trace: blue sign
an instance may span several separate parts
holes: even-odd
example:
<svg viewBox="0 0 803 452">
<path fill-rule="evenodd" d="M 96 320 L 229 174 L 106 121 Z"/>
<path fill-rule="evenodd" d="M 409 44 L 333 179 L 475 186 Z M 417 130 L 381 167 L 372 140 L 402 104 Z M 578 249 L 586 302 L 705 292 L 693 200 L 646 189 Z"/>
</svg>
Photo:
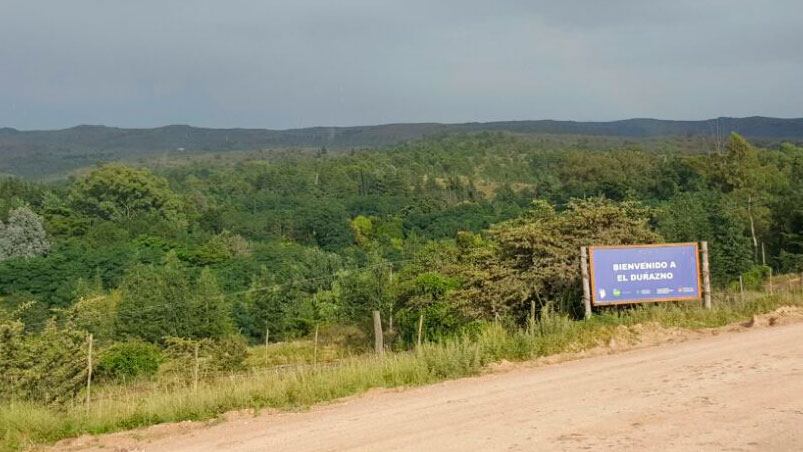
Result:
<svg viewBox="0 0 803 452">
<path fill-rule="evenodd" d="M 593 304 L 597 306 L 630 303 L 696 299 L 701 297 L 697 243 L 682 243 L 678 244 L 590 247 L 591 288 Z"/>
</svg>

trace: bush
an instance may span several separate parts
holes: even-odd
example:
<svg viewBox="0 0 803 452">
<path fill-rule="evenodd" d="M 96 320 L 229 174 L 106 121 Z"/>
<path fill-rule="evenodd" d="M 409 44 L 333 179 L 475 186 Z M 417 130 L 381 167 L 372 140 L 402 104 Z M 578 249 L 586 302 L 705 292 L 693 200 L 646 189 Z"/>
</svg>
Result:
<svg viewBox="0 0 803 452">
<path fill-rule="evenodd" d="M 122 343 L 115 343 L 100 354 L 96 370 L 98 378 L 115 379 L 129 379 L 144 376 L 150 376 L 156 373 L 163 359 L 161 351 L 154 345 L 139 341 L 131 341 Z"/>
<path fill-rule="evenodd" d="M 768 281 L 771 270 L 771 268 L 763 265 L 754 265 L 747 271 L 741 274 L 745 290 L 759 291 L 763 289 L 764 284 Z M 734 291 L 738 291 L 740 289 L 738 280 L 730 283 L 729 288 Z"/>
<path fill-rule="evenodd" d="M 234 371 L 243 369 L 245 360 L 248 352 L 248 346 L 245 340 L 242 336 L 229 336 L 210 341 L 206 345 L 206 353 L 209 357 L 209 363 L 208 368 L 213 371 Z"/>
<path fill-rule="evenodd" d="M 59 327 L 50 322 L 40 334 L 24 334 L 24 325 L 17 321 L 0 322 L 0 399 L 5 399 L 35 401 L 47 403 L 64 403 L 75 397 L 84 387 L 86 380 L 87 362 L 86 333 L 70 327 Z"/>
<path fill-rule="evenodd" d="M 185 378 L 191 378 L 196 364 L 195 360 L 196 346 L 198 360 L 197 365 L 201 377 L 205 377 L 215 373 L 242 370 L 248 353 L 248 347 L 246 341 L 240 336 L 233 335 L 215 339 L 191 339 L 175 337 L 169 337 L 165 339 L 167 345 L 166 353 L 169 358 L 162 371 L 168 373 L 172 373 Z"/>
</svg>

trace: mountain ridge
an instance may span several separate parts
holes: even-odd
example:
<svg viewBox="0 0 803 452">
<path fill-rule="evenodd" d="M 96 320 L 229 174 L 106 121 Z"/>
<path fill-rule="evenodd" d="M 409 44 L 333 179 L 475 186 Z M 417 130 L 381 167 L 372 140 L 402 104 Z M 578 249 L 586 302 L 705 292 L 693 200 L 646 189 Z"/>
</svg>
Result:
<svg viewBox="0 0 803 452">
<path fill-rule="evenodd" d="M 389 146 L 438 134 L 491 131 L 538 135 L 572 135 L 629 138 L 635 139 L 665 137 L 723 137 L 733 131 L 752 139 L 768 141 L 803 141 L 803 118 L 780 118 L 753 116 L 744 118 L 724 117 L 705 120 L 668 120 L 648 118 L 635 118 L 612 121 L 594 122 L 559 120 L 530 120 L 452 123 L 423 122 L 419 123 L 395 123 L 361 126 L 322 126 L 288 129 L 235 128 L 208 128 L 179 124 L 150 128 L 125 128 L 100 125 L 80 125 L 64 129 L 48 130 L 19 130 L 8 127 L 0 128 L 0 172 L 23 175 L 42 173 L 36 165 L 43 165 L 54 172 L 72 169 L 102 161 L 156 155 L 174 152 L 217 152 L 285 148 L 317 148 L 348 149 Z"/>
</svg>

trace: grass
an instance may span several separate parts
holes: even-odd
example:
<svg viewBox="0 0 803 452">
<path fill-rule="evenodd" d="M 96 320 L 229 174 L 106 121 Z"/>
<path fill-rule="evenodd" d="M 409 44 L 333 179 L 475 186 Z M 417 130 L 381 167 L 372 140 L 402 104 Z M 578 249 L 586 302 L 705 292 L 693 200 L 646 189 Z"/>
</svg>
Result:
<svg viewBox="0 0 803 452">
<path fill-rule="evenodd" d="M 606 311 L 587 321 L 574 321 L 559 315 L 546 316 L 526 331 L 509 331 L 497 325 L 489 325 L 474 337 L 463 337 L 424 345 L 414 352 L 390 353 L 383 357 L 364 356 L 344 358 L 335 366 L 304 367 L 281 372 L 244 372 L 201 382 L 196 392 L 184 383 L 168 382 L 138 390 L 122 386 L 106 388 L 100 391 L 101 396 L 88 406 L 78 403 L 65 407 L 50 407 L 24 402 L 8 403 L 0 407 L 0 449 L 15 450 L 85 434 L 101 434 L 168 422 L 212 419 L 231 410 L 274 408 L 282 410 L 295 409 L 360 393 L 373 388 L 416 386 L 480 373 L 488 364 L 502 360 L 521 361 L 563 352 L 584 350 L 605 343 L 624 327 L 653 322 L 665 327 L 702 328 L 718 327 L 747 319 L 756 314 L 765 313 L 785 305 L 803 306 L 803 297 L 787 294 L 771 296 L 753 294 L 745 300 L 727 296 L 715 301 L 714 310 L 702 310 L 698 306 L 666 304 Z M 260 354 L 255 350 L 255 360 Z"/>
</svg>

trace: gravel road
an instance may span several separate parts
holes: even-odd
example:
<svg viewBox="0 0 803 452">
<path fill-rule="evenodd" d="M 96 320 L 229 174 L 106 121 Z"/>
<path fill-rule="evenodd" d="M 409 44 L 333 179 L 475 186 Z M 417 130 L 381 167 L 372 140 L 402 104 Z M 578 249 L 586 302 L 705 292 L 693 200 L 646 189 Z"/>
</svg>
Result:
<svg viewBox="0 0 803 452">
<path fill-rule="evenodd" d="M 803 322 L 720 335 L 544 366 L 515 366 L 512 370 L 402 391 L 377 391 L 303 412 L 242 416 L 210 426 L 182 429 L 155 437 L 122 437 L 92 444 L 105 450 L 204 451 L 354 451 L 581 450 L 803 450 Z"/>
</svg>

